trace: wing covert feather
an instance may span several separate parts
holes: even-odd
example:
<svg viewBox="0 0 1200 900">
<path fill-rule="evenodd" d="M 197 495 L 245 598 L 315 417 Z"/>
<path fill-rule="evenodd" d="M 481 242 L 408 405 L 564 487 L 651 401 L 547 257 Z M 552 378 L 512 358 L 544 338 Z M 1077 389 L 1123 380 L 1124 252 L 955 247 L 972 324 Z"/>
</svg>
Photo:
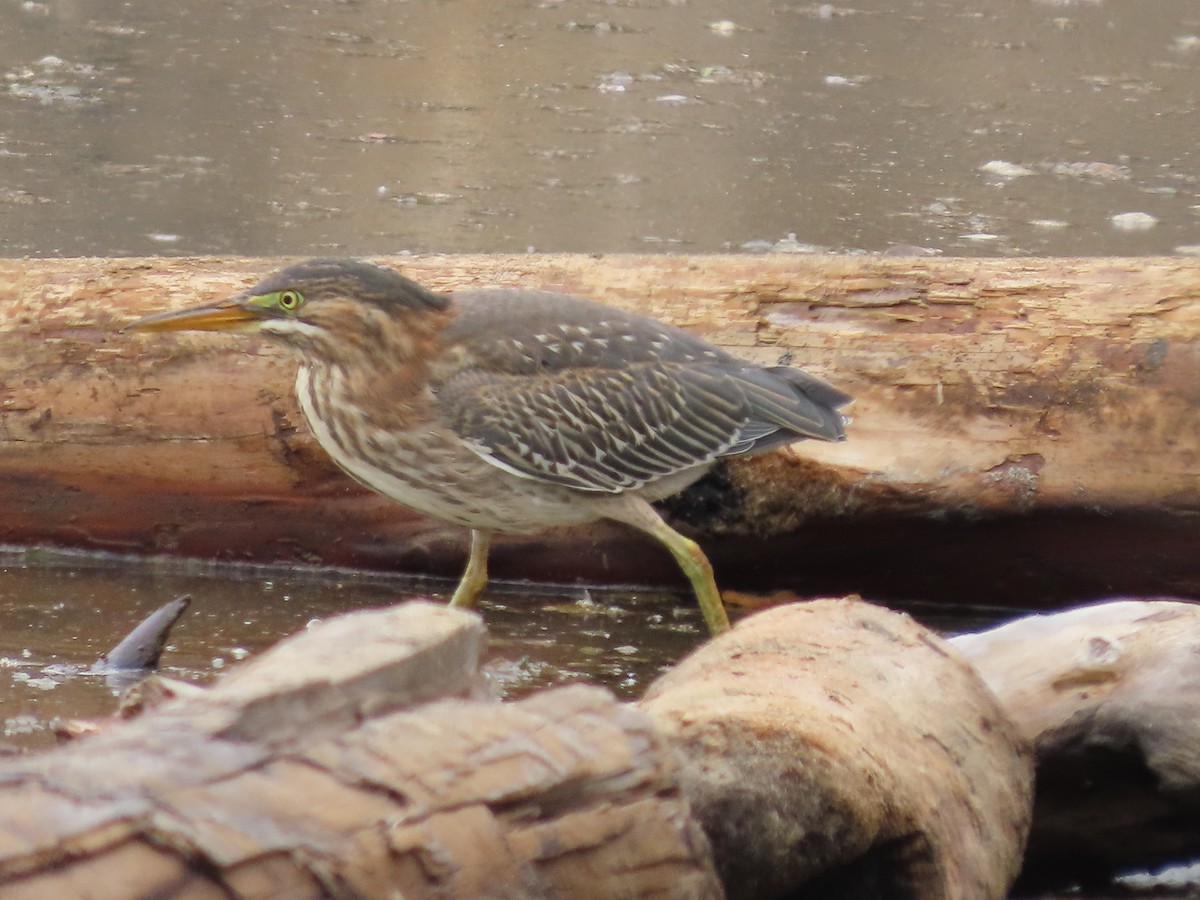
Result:
<svg viewBox="0 0 1200 900">
<path fill-rule="evenodd" d="M 503 469 L 525 477 L 589 491 L 616 493 L 637 488 L 663 477 L 714 460 L 739 442 L 739 433 L 750 417 L 745 394 L 736 380 L 702 366 L 644 363 L 617 369 L 574 369 L 532 377 L 469 371 L 449 380 L 438 393 L 446 423 L 479 455 Z"/>
</svg>

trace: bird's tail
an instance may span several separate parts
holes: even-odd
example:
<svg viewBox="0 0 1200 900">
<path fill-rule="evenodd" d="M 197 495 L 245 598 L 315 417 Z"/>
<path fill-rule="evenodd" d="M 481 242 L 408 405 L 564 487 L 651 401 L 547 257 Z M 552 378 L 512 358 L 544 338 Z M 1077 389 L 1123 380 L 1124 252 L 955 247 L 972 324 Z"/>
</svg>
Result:
<svg viewBox="0 0 1200 900">
<path fill-rule="evenodd" d="M 764 368 L 749 366 L 739 372 L 738 376 L 753 409 L 753 418 L 740 430 L 738 442 L 728 453 L 760 452 L 802 439 L 840 441 L 845 439 L 845 425 L 849 420 L 837 410 L 851 402 L 851 396 L 819 378 L 800 369 L 783 366 Z"/>
</svg>

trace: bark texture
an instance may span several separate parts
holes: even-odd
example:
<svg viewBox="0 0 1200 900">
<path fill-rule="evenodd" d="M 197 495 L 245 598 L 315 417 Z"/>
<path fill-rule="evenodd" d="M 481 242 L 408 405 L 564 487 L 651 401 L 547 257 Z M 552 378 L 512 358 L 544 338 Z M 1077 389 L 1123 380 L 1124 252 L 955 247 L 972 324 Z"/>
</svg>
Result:
<svg viewBox="0 0 1200 900">
<path fill-rule="evenodd" d="M 1200 577 L 1192 553 L 1200 528 L 1200 261 L 1176 259 L 983 260 L 870 257 L 709 257 L 463 256 L 390 260 L 409 275 L 436 288 L 515 286 L 565 290 L 663 317 L 759 363 L 802 365 L 856 395 L 847 443 L 814 444 L 725 466 L 667 507 L 704 537 L 723 580 L 746 588 L 852 589 L 875 596 L 961 594 L 973 580 L 986 601 L 1035 585 L 1046 600 L 1116 591 L 1200 595 Z M 117 329 L 141 314 L 210 300 L 247 285 L 284 261 L 258 259 L 0 260 L 0 541 L 122 551 L 363 565 L 456 574 L 466 538 L 366 493 L 335 470 L 308 434 L 291 393 L 295 361 L 257 338 L 207 335 L 131 336 Z M 496 575 L 678 582 L 678 572 L 660 549 L 620 529 L 601 526 L 547 538 L 503 540 L 494 555 Z M 996 543 L 1004 543 L 1021 564 L 997 566 Z"/>
<path fill-rule="evenodd" d="M 1052 615 L 1027 617 L 987 632 L 959 637 L 951 641 L 979 671 L 1000 700 L 1011 719 L 1036 748 L 1038 773 L 1035 812 L 1022 883 L 1032 889 L 1105 882 L 1111 875 L 1200 857 L 1200 606 L 1191 603 L 1131 600 L 1098 604 Z"/>
<path fill-rule="evenodd" d="M 339 617 L 298 635 L 225 677 L 210 691 L 166 702 L 139 717 L 44 754 L 0 763 L 0 898 L 240 897 L 493 898 L 584 897 L 721 898 L 704 837 L 677 788 L 680 761 L 650 718 L 594 687 L 561 688 L 509 705 L 472 697 L 483 628 L 477 615 L 420 603 Z"/>
<path fill-rule="evenodd" d="M 855 600 L 826 600 L 783 606 L 749 617 L 727 634 L 710 641 L 652 685 L 639 706 L 671 730 L 688 759 L 683 788 L 703 823 L 730 898 L 900 897 L 943 900 L 1004 898 L 1019 869 L 1032 804 L 1032 755 L 978 675 L 940 639 L 905 616 Z"/>
</svg>

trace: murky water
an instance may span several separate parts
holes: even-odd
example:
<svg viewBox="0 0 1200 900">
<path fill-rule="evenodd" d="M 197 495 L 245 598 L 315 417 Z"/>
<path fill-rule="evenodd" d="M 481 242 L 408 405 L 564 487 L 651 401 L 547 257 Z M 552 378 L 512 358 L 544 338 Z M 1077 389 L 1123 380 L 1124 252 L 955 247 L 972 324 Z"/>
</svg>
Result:
<svg viewBox="0 0 1200 900">
<path fill-rule="evenodd" d="M 954 255 L 1200 254 L 1200 3 L 1191 0 L 862 0 L 851 5 L 695 0 L 316 0 L 307 3 L 11 0 L 0 5 L 0 255 L 374 254 L 507 251 L 574 252 L 877 251 L 909 245 Z M 216 569 L 201 563 L 138 567 L 129 561 L 36 554 L 0 556 L 0 711 L 7 743 L 44 746 L 51 718 L 108 714 L 115 702 L 102 677 L 76 675 L 151 610 L 180 592 L 195 598 L 163 660 L 167 674 L 200 681 L 315 618 L 450 586 L 360 574 Z M 648 592 L 499 588 L 483 607 L 493 635 L 489 671 L 504 692 L 586 676 L 630 696 L 703 636 L 691 598 Z"/>
<path fill-rule="evenodd" d="M 14 0 L 0 5 L 0 255 L 261 254 L 534 251 L 876 250 L 911 244 L 957 255 L 1200 253 L 1200 167 L 1194 124 L 1200 109 L 1200 8 L 1194 0 L 862 0 L 849 5 L 705 0 L 315 0 L 305 3 L 229 0 L 223 4 Z"/>
<path fill-rule="evenodd" d="M 213 564 L 192 560 L 147 560 L 43 550 L 25 551 L 0 551 L 0 744 L 24 750 L 51 744 L 53 719 L 99 717 L 114 713 L 117 689 L 104 677 L 85 670 L 153 610 L 179 594 L 190 594 L 193 603 L 175 628 L 161 663 L 163 673 L 204 684 L 227 667 L 254 655 L 313 620 L 361 608 L 384 606 L 414 597 L 448 600 L 453 582 L 355 571 Z M 663 591 L 494 584 L 480 606 L 490 633 L 484 669 L 498 694 L 515 697 L 537 688 L 581 679 L 606 685 L 622 697 L 637 697 L 656 675 L 706 638 L 706 633 L 695 600 Z M 983 627 L 1008 614 L 998 610 L 927 607 L 913 612 L 932 626 L 955 631 Z"/>
<path fill-rule="evenodd" d="M 189 593 L 193 603 L 174 630 L 161 662 L 166 675 L 204 683 L 226 668 L 257 653 L 313 620 L 357 609 L 387 605 L 418 596 L 446 601 L 454 583 L 351 571 L 217 565 L 196 561 L 146 560 L 40 551 L 0 553 L 0 707 L 5 741 L 12 747 L 29 748 L 54 742 L 48 729 L 55 717 L 107 716 L 115 710 L 115 689 L 104 677 L 84 671 L 138 622 L 172 597 Z M 539 687 L 581 679 L 603 682 L 623 696 L 635 696 L 659 671 L 704 639 L 703 623 L 695 606 L 667 593 L 612 589 L 597 590 L 495 585 L 480 606 L 490 628 L 486 670 L 498 693 L 516 696 Z"/>
</svg>

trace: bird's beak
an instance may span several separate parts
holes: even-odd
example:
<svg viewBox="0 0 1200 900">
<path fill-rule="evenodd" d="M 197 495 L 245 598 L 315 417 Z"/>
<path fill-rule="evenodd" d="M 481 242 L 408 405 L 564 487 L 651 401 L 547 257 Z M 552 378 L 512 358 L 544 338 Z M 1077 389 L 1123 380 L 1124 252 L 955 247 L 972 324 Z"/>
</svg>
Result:
<svg viewBox="0 0 1200 900">
<path fill-rule="evenodd" d="M 125 326 L 122 330 L 155 332 L 188 330 L 203 331 L 242 331 L 255 329 L 264 319 L 270 318 L 270 314 L 261 307 L 246 303 L 249 295 L 242 293 L 214 304 L 155 314 L 141 318 Z"/>
</svg>

